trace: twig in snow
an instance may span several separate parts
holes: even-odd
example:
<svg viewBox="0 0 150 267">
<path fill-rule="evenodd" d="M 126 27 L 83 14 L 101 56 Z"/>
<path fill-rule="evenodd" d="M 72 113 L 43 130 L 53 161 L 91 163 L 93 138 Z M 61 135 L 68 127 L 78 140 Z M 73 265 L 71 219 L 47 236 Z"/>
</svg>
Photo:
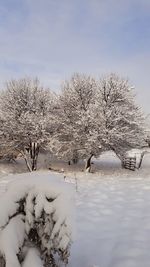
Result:
<svg viewBox="0 0 150 267">
<path fill-rule="evenodd" d="M 76 192 L 78 192 L 78 182 L 77 178 L 76 173 L 74 173 L 75 183 Z"/>
</svg>

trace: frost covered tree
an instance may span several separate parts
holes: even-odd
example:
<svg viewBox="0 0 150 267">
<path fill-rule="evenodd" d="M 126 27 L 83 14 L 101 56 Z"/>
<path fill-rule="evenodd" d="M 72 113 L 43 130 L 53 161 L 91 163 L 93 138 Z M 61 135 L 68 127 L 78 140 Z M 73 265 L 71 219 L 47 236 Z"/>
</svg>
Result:
<svg viewBox="0 0 150 267">
<path fill-rule="evenodd" d="M 54 126 L 53 119 L 54 95 L 48 89 L 44 89 L 39 83 L 38 79 L 34 79 L 24 78 L 25 79 L 13 80 L 6 83 L 6 89 L 3 91 L 0 104 L 1 116 L 3 121 L 2 134 L 2 144 L 9 147 L 14 150 L 21 152 L 25 159 L 28 164 L 29 169 L 36 169 L 36 162 L 32 163 L 32 167 L 30 167 L 28 160 L 27 162 L 26 148 L 30 149 L 31 143 L 35 142 L 39 146 L 45 146 L 49 140 L 51 134 Z"/>
<path fill-rule="evenodd" d="M 8 156 L 13 158 L 15 154 L 21 152 L 25 159 L 29 169 L 36 170 L 37 159 L 39 147 L 47 148 L 58 157 L 70 161 L 76 162 L 80 159 L 86 159 L 86 164 L 85 169 L 90 170 L 92 156 L 99 156 L 105 150 L 114 150 L 118 157 L 122 160 L 126 151 L 143 146 L 146 140 L 145 133 L 144 118 L 138 106 L 136 105 L 133 90 L 130 86 L 127 80 L 121 78 L 115 74 L 111 74 L 98 81 L 90 76 L 76 73 L 71 79 L 63 84 L 61 93 L 57 96 L 48 90 L 43 88 L 37 79 L 28 79 L 12 80 L 6 84 L 6 89 L 2 94 L 0 102 L 0 136 L 1 140 L 0 147 L 0 155 Z M 27 149 L 30 152 L 32 167 L 29 163 Z M 36 153 L 32 152 L 36 147 Z"/>
<path fill-rule="evenodd" d="M 8 186 L 7 190 L 0 200 L 0 266 L 5 267 L 22 267 L 20 266 L 29 267 L 61 267 L 64 262 L 67 265 L 73 236 L 72 234 L 73 210 L 73 191 L 71 185 L 65 183 L 57 180 L 57 177 L 54 182 L 53 177 L 47 176 L 39 177 L 31 175 L 24 175 L 19 176 L 15 181 Z"/>
<path fill-rule="evenodd" d="M 150 147 L 150 115 L 149 113 L 146 117 L 146 124 L 145 122 L 146 126 L 145 125 L 146 131 L 145 129 L 146 132 L 146 139 L 145 140 L 148 146 Z"/>
<path fill-rule="evenodd" d="M 145 136 L 144 118 L 142 113 L 140 109 L 135 102 L 135 97 L 133 89 L 129 84 L 127 80 L 122 78 L 115 74 L 110 74 L 102 79 L 98 82 L 97 91 L 97 100 L 96 104 L 99 109 L 100 119 L 100 124 L 97 120 L 97 125 L 102 125 L 101 132 L 101 138 L 103 146 L 107 149 L 113 150 L 118 156 L 122 160 L 125 152 L 133 148 L 137 148 L 141 147 L 145 144 L 144 140 Z"/>
<path fill-rule="evenodd" d="M 63 84 L 62 91 L 59 97 L 57 107 L 58 105 L 57 116 L 58 118 L 57 123 L 58 121 L 57 129 L 53 143 L 54 150 L 57 149 L 56 154 L 60 157 L 64 159 L 71 160 L 75 161 L 79 159 L 87 159 L 86 164 L 86 168 L 89 168 L 90 166 L 91 157 L 100 153 L 101 148 L 100 141 L 98 138 L 97 131 L 95 125 L 95 100 L 96 84 L 94 79 L 90 76 L 82 75 L 77 73 L 72 76 L 71 81 L 67 81 Z"/>
</svg>

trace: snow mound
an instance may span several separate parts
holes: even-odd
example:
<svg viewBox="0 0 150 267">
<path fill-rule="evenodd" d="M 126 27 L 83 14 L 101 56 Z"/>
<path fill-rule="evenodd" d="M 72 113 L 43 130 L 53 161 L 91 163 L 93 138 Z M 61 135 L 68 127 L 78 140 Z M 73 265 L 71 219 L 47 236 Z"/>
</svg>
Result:
<svg viewBox="0 0 150 267">
<path fill-rule="evenodd" d="M 18 255 L 20 253 L 23 260 L 25 257 L 22 252 L 24 244 L 27 246 L 37 246 L 42 260 L 46 261 L 48 256 L 54 261 L 54 254 L 58 254 L 64 262 L 68 260 L 70 247 L 72 242 L 72 236 L 73 204 L 73 187 L 69 184 L 64 182 L 62 176 L 54 176 L 42 173 L 21 174 L 16 175 L 16 180 L 8 184 L 6 191 L 2 196 L 0 200 L 0 249 L 1 253 L 5 259 L 7 267 L 12 266 L 16 267 L 20 266 Z M 34 250 L 27 253 L 27 259 L 31 257 L 31 254 L 36 254 Z M 27 264 L 22 265 L 27 267 Z M 39 257 L 38 261 L 41 262 Z"/>
</svg>

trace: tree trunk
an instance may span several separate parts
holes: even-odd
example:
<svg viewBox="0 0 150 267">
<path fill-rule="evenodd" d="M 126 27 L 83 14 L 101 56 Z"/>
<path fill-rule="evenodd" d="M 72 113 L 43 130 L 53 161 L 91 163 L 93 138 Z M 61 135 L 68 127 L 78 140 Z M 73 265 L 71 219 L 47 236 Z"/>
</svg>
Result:
<svg viewBox="0 0 150 267">
<path fill-rule="evenodd" d="M 145 153 L 143 152 L 141 155 L 140 161 L 139 164 L 138 169 L 140 169 L 142 164 L 143 158 Z"/>
<path fill-rule="evenodd" d="M 32 172 L 32 169 L 29 162 L 25 151 L 20 151 L 23 156 L 24 159 L 27 167 L 30 172 Z"/>
<path fill-rule="evenodd" d="M 76 149 L 73 154 L 73 156 L 72 160 L 73 164 L 77 164 L 78 162 L 78 155 Z"/>
<path fill-rule="evenodd" d="M 36 163 L 34 158 L 32 161 L 32 171 L 35 171 L 36 169 Z"/>
<path fill-rule="evenodd" d="M 91 154 L 89 158 L 87 160 L 85 166 L 85 170 L 86 172 L 90 172 L 91 170 L 91 160 L 93 156 L 93 154 Z"/>
<path fill-rule="evenodd" d="M 77 158 L 73 158 L 72 160 L 73 164 L 77 164 L 78 163 L 78 159 Z"/>
<path fill-rule="evenodd" d="M 37 162 L 39 151 L 39 146 L 38 142 L 30 142 L 30 154 L 32 165 L 32 171 L 35 171 L 37 168 Z"/>
<path fill-rule="evenodd" d="M 126 159 L 122 158 L 123 159 L 119 158 L 121 161 L 121 168 L 124 169 L 125 169 L 125 160 Z"/>
<path fill-rule="evenodd" d="M 32 171 L 36 171 L 37 167 L 37 158 L 36 158 L 32 160 Z"/>
<path fill-rule="evenodd" d="M 6 263 L 4 257 L 0 256 L 0 267 L 5 267 L 6 265 Z"/>
</svg>

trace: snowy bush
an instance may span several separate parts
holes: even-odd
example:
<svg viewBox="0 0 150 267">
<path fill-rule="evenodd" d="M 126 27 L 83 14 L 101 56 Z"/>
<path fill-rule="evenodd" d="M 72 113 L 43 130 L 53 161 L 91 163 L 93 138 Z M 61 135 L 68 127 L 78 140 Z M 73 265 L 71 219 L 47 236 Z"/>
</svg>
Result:
<svg viewBox="0 0 150 267">
<path fill-rule="evenodd" d="M 20 177 L 15 182 L 11 183 L 7 190 L 0 199 L 0 247 L 1 257 L 0 266 L 13 267 L 17 267 L 21 266 L 28 267 L 39 267 L 43 266 L 47 267 L 50 266 L 54 267 L 59 266 L 60 262 L 67 264 L 68 262 L 70 248 L 72 240 L 72 205 L 73 201 L 72 192 L 72 188 L 67 184 L 56 179 L 56 181 L 50 177 L 43 175 L 43 177 L 36 175 L 17 175 Z"/>
</svg>

